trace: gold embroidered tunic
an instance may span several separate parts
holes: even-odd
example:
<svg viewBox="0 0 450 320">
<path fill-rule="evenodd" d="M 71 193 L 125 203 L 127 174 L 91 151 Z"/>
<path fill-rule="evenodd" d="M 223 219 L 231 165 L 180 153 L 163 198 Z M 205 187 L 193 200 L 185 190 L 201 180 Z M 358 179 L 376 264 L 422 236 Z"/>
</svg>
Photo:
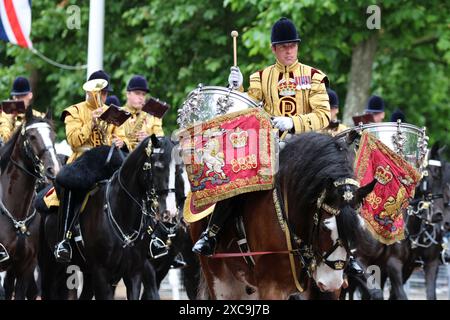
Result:
<svg viewBox="0 0 450 320">
<path fill-rule="evenodd" d="M 137 133 L 141 131 L 145 132 L 149 135 L 155 134 L 157 136 L 164 136 L 164 132 L 162 128 L 162 120 L 147 113 L 143 111 L 138 110 L 128 105 L 124 105 L 124 110 L 131 113 L 131 117 L 125 121 L 126 122 L 122 125 L 126 139 L 127 146 L 130 152 L 134 150 L 139 143 L 137 137 Z"/>
<path fill-rule="evenodd" d="M 66 136 L 68 144 L 71 146 L 73 153 L 68 160 L 67 163 L 71 163 L 83 153 L 91 148 L 103 145 L 111 145 L 113 137 L 113 134 L 126 142 L 125 136 L 122 127 L 117 127 L 111 124 L 106 124 L 105 122 L 98 120 L 100 127 L 94 127 L 92 121 L 92 113 L 96 108 L 96 106 L 91 104 L 87 101 L 85 101 L 71 106 L 65 109 L 62 114 L 62 119 L 65 124 Z M 104 111 L 110 107 L 102 106 Z"/>
<path fill-rule="evenodd" d="M 250 86 L 248 90 L 249 96 L 258 101 L 262 101 L 265 109 L 268 113 L 274 116 L 290 116 L 293 120 L 295 133 L 297 133 L 320 130 L 328 126 L 330 117 L 330 111 L 329 100 L 325 85 L 328 80 L 325 74 L 318 70 L 306 65 L 302 64 L 297 61 L 289 66 L 284 66 L 278 60 L 275 64 L 255 73 L 250 76 Z"/>
<path fill-rule="evenodd" d="M 0 118 L 0 137 L 5 144 L 9 140 L 16 129 L 22 125 L 25 120 L 25 114 L 17 114 L 16 116 L 12 114 L 7 114 L 1 111 Z M 40 112 L 33 109 L 33 115 L 36 117 L 40 117 L 44 118 L 45 114 Z"/>
</svg>

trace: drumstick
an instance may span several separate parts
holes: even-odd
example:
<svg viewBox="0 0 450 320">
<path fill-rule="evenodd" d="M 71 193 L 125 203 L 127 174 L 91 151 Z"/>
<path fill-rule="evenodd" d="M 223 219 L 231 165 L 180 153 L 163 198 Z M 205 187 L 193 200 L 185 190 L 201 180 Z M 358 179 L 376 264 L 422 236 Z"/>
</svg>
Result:
<svg viewBox="0 0 450 320">
<path fill-rule="evenodd" d="M 237 65 L 237 39 L 238 35 L 239 35 L 237 31 L 233 30 L 231 33 L 231 35 L 233 38 L 233 45 L 234 63 L 235 68 Z"/>
</svg>

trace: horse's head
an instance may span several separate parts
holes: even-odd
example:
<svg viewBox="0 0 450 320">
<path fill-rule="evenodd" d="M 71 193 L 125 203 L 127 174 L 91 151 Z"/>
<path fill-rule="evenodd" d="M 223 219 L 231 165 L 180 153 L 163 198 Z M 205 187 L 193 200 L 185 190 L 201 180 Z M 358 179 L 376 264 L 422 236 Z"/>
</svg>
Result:
<svg viewBox="0 0 450 320">
<path fill-rule="evenodd" d="M 432 148 L 428 162 L 428 165 L 424 171 L 424 175 L 416 190 L 416 199 L 422 199 L 423 202 L 429 203 L 428 213 L 428 217 L 421 217 L 432 223 L 441 223 L 445 224 L 449 227 L 448 201 L 448 197 L 450 180 L 450 173 L 447 173 L 450 169 L 445 161 L 443 161 L 441 155 L 443 148 L 439 148 L 439 144 L 435 144 Z M 425 212 L 425 210 L 421 210 L 421 212 Z"/>
<path fill-rule="evenodd" d="M 358 210 L 364 198 L 374 187 L 375 181 L 364 187 L 359 187 L 359 183 L 351 178 L 342 178 L 333 181 L 321 194 L 317 201 L 317 212 L 314 217 L 314 222 L 316 223 L 317 237 L 316 244 L 313 243 L 313 248 L 316 246 L 315 252 L 317 265 L 313 270 L 312 275 L 317 285 L 321 291 L 334 291 L 339 289 L 343 284 L 343 272 L 347 264 L 350 253 L 350 249 L 355 242 L 358 230 L 362 227 L 362 222 L 358 215 Z"/>
<path fill-rule="evenodd" d="M 176 218 L 179 208 L 180 201 L 179 196 L 182 193 L 184 197 L 184 183 L 179 183 L 183 181 L 180 177 L 183 171 L 180 155 L 177 154 L 179 151 L 175 143 L 169 137 L 159 138 L 160 147 L 153 152 L 154 170 L 154 185 L 159 199 L 159 213 L 163 220 L 164 221 L 170 221 Z"/>
<path fill-rule="evenodd" d="M 55 138 L 55 134 L 49 113 L 47 113 L 45 118 L 37 117 L 33 116 L 31 107 L 26 112 L 25 122 L 22 126 L 19 139 L 25 156 L 24 162 L 29 164 L 30 170 L 36 177 L 46 180 L 54 180 L 56 175 L 60 169 L 60 164 L 58 160 L 54 146 Z"/>
<path fill-rule="evenodd" d="M 300 247 L 301 257 L 308 272 L 322 291 L 334 291 L 340 289 L 344 280 L 344 271 L 350 255 L 350 250 L 357 234 L 362 234 L 358 230 L 363 225 L 357 211 L 364 197 L 372 191 L 376 181 L 362 188 L 354 179 L 353 162 L 350 156 L 350 151 L 346 143 L 330 136 L 316 133 L 305 133 L 291 140 L 280 153 L 279 179 L 281 184 L 287 191 L 287 200 L 289 204 L 289 220 L 296 233 L 297 238 L 301 238 Z"/>
</svg>

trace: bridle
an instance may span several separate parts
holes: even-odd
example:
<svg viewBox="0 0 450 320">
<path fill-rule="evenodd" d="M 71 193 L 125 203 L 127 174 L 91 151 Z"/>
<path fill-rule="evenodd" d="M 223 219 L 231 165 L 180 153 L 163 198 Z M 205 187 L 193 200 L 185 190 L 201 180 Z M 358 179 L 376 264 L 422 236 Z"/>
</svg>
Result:
<svg viewBox="0 0 450 320">
<path fill-rule="evenodd" d="M 292 236 L 292 245 L 294 254 L 300 258 L 302 268 L 306 270 L 308 276 L 312 278 L 313 273 L 317 268 L 318 264 L 323 262 L 333 270 L 344 270 L 348 263 L 351 254 L 348 246 L 343 239 L 338 238 L 332 247 L 323 254 L 319 252 L 319 222 L 322 221 L 323 213 L 338 217 L 341 210 L 330 205 L 325 202 L 327 195 L 326 187 L 321 193 L 316 203 L 316 211 L 313 216 L 313 224 L 308 241 L 303 241 L 300 237 L 296 235 L 292 226 L 288 221 L 288 214 L 286 194 L 284 191 L 284 197 L 279 199 L 283 199 L 281 206 L 284 210 L 284 221 Z M 334 187 L 344 186 L 345 190 L 342 196 L 346 202 L 350 202 L 355 196 L 351 190 L 350 185 L 359 187 L 359 183 L 353 179 L 349 178 L 343 178 L 333 182 Z M 329 260 L 330 255 L 341 246 L 347 253 L 346 260 Z"/>
<path fill-rule="evenodd" d="M 26 126 L 23 125 L 20 133 L 23 143 L 21 150 L 24 156 L 30 160 L 33 168 L 32 171 L 29 170 L 10 156 L 10 161 L 17 167 L 30 176 L 34 177 L 39 182 L 37 183 L 45 181 L 44 167 L 40 158 L 44 153 L 54 149 L 53 145 L 45 145 L 45 148 L 40 155 L 34 154 L 30 143 L 26 134 L 28 130 L 40 128 L 46 128 L 51 129 L 51 126 L 45 122 L 39 122 Z M 9 211 L 4 204 L 2 199 L 0 199 L 0 212 L 6 215 L 10 219 L 18 233 L 29 236 L 30 234 L 27 227 L 36 214 L 36 209 L 33 210 L 32 214 L 28 215 L 22 220 L 17 220 Z"/>
<path fill-rule="evenodd" d="M 171 234 L 174 233 L 172 228 L 167 228 L 157 217 L 157 213 L 159 205 L 158 198 L 158 193 L 154 186 L 154 166 L 152 163 L 152 157 L 161 152 L 160 148 L 153 148 L 150 140 L 149 139 L 145 152 L 147 157 L 142 167 L 144 177 L 144 183 L 147 187 L 144 196 L 140 199 L 134 196 L 128 189 L 123 182 L 121 176 L 123 165 L 113 175 L 107 182 L 106 187 L 105 199 L 106 203 L 104 207 L 107 217 L 117 238 L 122 242 L 123 247 L 128 247 L 133 246 L 138 239 L 142 239 L 146 232 L 151 236 L 159 224 L 163 230 Z M 110 198 L 111 188 L 111 184 L 114 179 L 117 179 L 120 187 L 131 200 L 137 205 L 141 212 L 140 221 L 138 229 L 127 234 L 115 219 L 111 207 Z"/>
<path fill-rule="evenodd" d="M 38 122 L 27 126 L 23 126 L 20 133 L 23 143 L 21 150 L 26 159 L 30 159 L 32 169 L 28 170 L 24 165 L 15 160 L 10 155 L 10 161 L 17 167 L 30 176 L 34 177 L 40 183 L 45 183 L 45 177 L 44 166 L 41 157 L 47 152 L 53 151 L 56 156 L 56 152 L 53 144 L 47 144 L 45 139 L 43 139 L 44 143 L 44 148 L 40 154 L 35 154 L 32 149 L 31 144 L 26 134 L 27 131 L 32 129 L 45 128 L 52 129 L 48 123 L 44 122 Z"/>
</svg>

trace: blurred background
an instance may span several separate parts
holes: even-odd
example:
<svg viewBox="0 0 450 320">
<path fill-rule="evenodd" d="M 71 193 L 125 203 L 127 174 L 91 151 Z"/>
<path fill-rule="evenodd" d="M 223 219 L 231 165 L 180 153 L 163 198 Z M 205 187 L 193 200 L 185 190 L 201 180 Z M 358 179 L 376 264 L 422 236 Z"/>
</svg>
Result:
<svg viewBox="0 0 450 320">
<path fill-rule="evenodd" d="M 338 93 L 340 100 L 340 117 L 349 125 L 352 116 L 363 112 L 368 97 L 374 93 L 384 98 L 386 106 L 386 121 L 398 107 L 404 111 L 408 122 L 421 127 L 426 125 L 431 143 L 439 140 L 443 144 L 449 144 L 450 92 L 449 68 L 450 56 L 450 3 L 443 1 L 407 1 L 387 0 L 377 4 L 378 12 L 370 6 L 374 3 L 358 0 L 341 1 L 333 0 L 316 1 L 306 0 L 139 0 L 105 0 L 103 67 L 110 74 L 114 93 L 124 102 L 126 84 L 133 74 L 143 74 L 149 81 L 151 95 L 169 103 L 173 107 L 163 121 L 166 132 L 176 130 L 176 112 L 189 92 L 199 84 L 226 86 L 229 70 L 233 63 L 231 30 L 238 30 L 238 63 L 244 76 L 244 87 L 247 88 L 250 74 L 275 62 L 270 49 L 270 33 L 272 24 L 283 15 L 289 18 L 296 24 L 302 40 L 299 50 L 299 62 L 316 67 L 327 74 L 332 88 Z M 70 69 L 56 67 L 29 50 L 0 40 L 0 99 L 8 99 L 14 77 L 22 75 L 30 78 L 35 97 L 34 108 L 43 111 L 51 109 L 57 121 L 59 141 L 64 138 L 64 128 L 58 117 L 63 109 L 84 99 L 82 85 L 86 79 L 89 20 L 89 1 L 61 0 L 32 0 L 32 24 L 30 37 L 36 50 L 53 60 L 74 67 Z"/>
</svg>

